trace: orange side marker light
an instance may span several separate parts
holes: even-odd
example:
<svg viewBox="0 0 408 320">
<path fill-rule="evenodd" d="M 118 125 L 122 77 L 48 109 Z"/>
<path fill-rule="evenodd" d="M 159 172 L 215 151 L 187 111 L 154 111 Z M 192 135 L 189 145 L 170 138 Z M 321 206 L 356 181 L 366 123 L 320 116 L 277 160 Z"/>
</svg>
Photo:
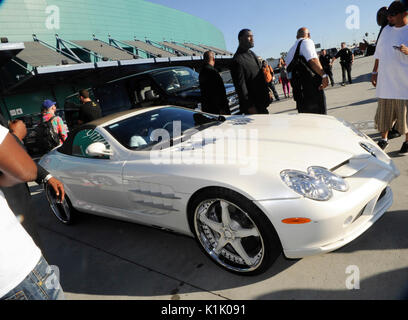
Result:
<svg viewBox="0 0 408 320">
<path fill-rule="evenodd" d="M 313 220 L 306 218 L 290 218 L 282 220 L 283 223 L 288 224 L 306 224 L 311 222 Z"/>
</svg>

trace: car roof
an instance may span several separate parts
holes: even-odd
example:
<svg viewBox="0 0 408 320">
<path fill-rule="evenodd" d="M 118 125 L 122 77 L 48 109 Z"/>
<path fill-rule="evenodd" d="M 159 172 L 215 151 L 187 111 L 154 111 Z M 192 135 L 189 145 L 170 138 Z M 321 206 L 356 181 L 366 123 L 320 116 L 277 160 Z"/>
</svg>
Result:
<svg viewBox="0 0 408 320">
<path fill-rule="evenodd" d="M 128 118 L 134 115 L 140 114 L 150 110 L 159 109 L 169 106 L 153 106 L 155 107 L 150 107 L 134 109 L 127 110 L 111 114 L 87 123 L 89 125 L 96 126 L 94 127 L 104 126 L 114 122 L 120 121 L 120 120 Z"/>
<path fill-rule="evenodd" d="M 156 68 L 158 69 L 149 70 L 142 72 L 134 74 L 129 75 L 124 77 L 112 80 L 106 83 L 115 83 L 115 82 L 127 79 L 138 76 L 146 74 L 153 74 L 164 71 L 172 70 L 187 69 L 191 69 L 191 68 L 184 66 L 171 66 L 173 67 Z"/>
</svg>

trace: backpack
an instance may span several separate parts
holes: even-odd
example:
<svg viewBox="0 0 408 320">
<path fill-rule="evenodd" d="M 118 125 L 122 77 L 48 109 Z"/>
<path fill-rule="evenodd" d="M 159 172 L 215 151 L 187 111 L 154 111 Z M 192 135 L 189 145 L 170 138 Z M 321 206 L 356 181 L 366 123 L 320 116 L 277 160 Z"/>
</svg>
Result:
<svg viewBox="0 0 408 320">
<path fill-rule="evenodd" d="M 56 117 L 54 116 L 48 121 L 44 122 L 44 121 L 39 124 L 36 128 L 35 130 L 37 139 L 37 143 L 40 149 L 45 153 L 49 152 L 51 150 L 60 144 L 59 134 L 55 131 L 53 126 L 51 122 Z"/>
<path fill-rule="evenodd" d="M 302 39 L 298 44 L 295 55 L 293 59 L 287 68 L 287 72 L 291 72 L 291 77 L 290 81 L 292 86 L 294 99 L 297 103 L 303 101 L 304 97 L 307 96 L 314 95 L 318 89 L 323 79 L 311 69 L 308 63 L 304 57 L 300 55 L 300 47 L 303 41 Z"/>
</svg>

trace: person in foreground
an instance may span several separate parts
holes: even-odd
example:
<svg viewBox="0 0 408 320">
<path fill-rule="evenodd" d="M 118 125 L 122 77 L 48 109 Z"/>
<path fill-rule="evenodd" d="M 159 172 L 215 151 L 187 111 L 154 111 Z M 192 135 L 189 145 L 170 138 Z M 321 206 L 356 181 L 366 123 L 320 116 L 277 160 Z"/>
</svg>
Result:
<svg viewBox="0 0 408 320">
<path fill-rule="evenodd" d="M 389 7 L 387 12 L 389 24 L 383 30 L 378 41 L 375 54 L 375 63 L 372 74 L 372 84 L 376 87 L 376 91 L 378 99 L 378 106 L 375 118 L 375 123 L 378 130 L 381 134 L 381 138 L 378 144 L 384 151 L 388 144 L 389 132 L 393 127 L 395 122 L 396 128 L 400 134 L 405 135 L 405 139 L 399 152 L 402 155 L 408 155 L 408 128 L 407 123 L 408 89 L 408 16 L 407 7 L 399 1 L 394 1 Z"/>
<path fill-rule="evenodd" d="M 64 298 L 63 291 L 54 270 L 49 265 L 42 255 L 41 250 L 37 247 L 32 239 L 19 222 L 14 214 L 9 207 L 2 191 L 0 191 L 0 243 L 3 243 L 0 247 L 0 299 L 5 300 L 55 300 Z M 32 159 L 24 150 L 4 126 L 0 126 L 0 187 L 9 187 L 16 184 L 35 180 L 37 176 L 37 167 Z"/>
</svg>

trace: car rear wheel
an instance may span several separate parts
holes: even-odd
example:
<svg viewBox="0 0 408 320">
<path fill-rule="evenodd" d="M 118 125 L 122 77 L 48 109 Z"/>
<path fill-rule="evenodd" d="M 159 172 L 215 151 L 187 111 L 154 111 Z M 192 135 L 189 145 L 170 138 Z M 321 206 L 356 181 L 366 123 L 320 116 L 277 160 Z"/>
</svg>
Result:
<svg viewBox="0 0 408 320">
<path fill-rule="evenodd" d="M 75 214 L 75 210 L 66 194 L 63 202 L 59 201 L 53 189 L 47 183 L 45 186 L 45 193 L 51 209 L 54 215 L 58 220 L 64 224 L 68 225 L 73 223 Z"/>
<path fill-rule="evenodd" d="M 218 265 L 231 272 L 243 275 L 257 275 L 267 270 L 282 252 L 281 244 L 278 236 L 271 223 L 255 204 L 241 195 L 231 190 L 220 188 L 206 190 L 193 200 L 189 207 L 189 222 L 197 240 L 204 252 Z"/>
</svg>

